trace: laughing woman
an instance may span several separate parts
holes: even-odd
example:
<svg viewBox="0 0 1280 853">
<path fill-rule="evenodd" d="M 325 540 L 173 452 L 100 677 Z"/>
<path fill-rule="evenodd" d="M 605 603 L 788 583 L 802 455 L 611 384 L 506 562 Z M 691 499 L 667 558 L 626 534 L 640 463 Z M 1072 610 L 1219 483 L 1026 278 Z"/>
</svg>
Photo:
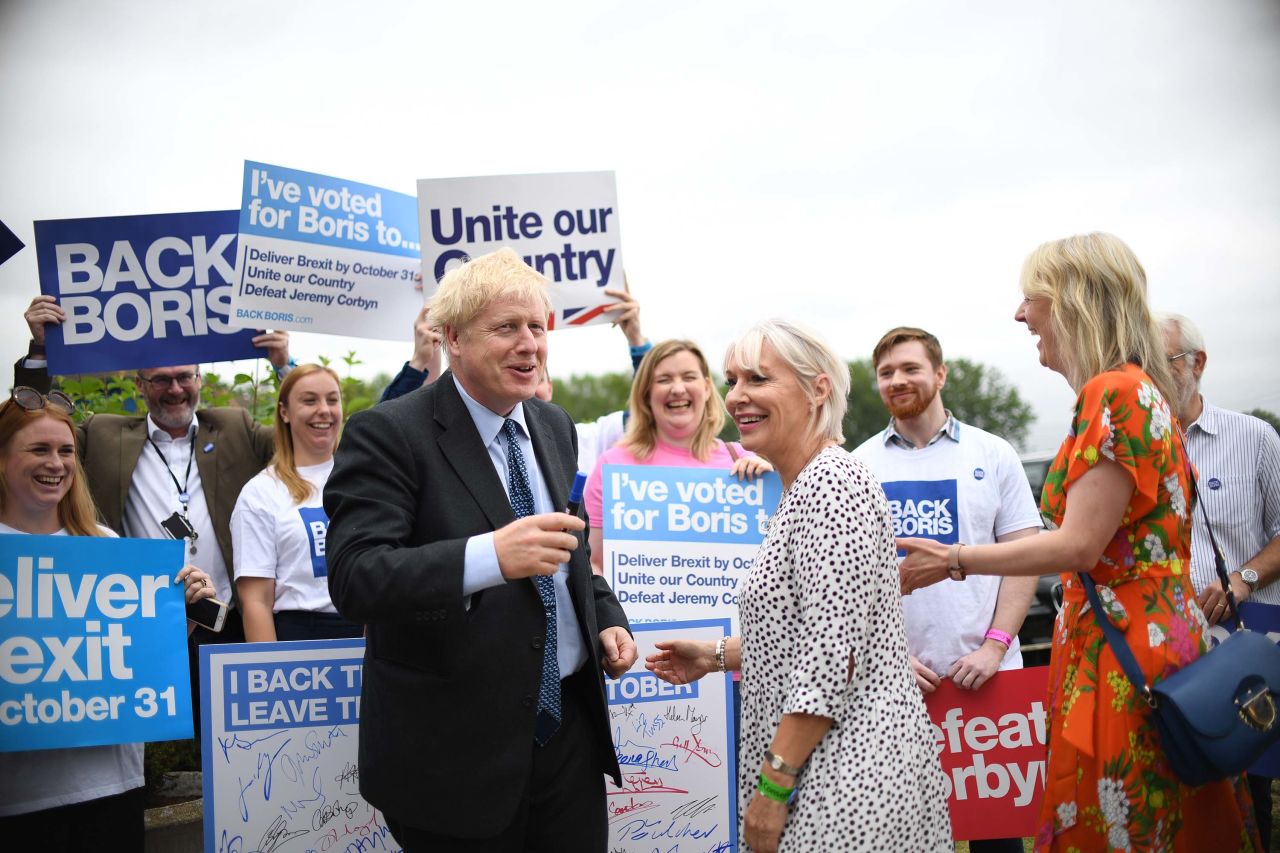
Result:
<svg viewBox="0 0 1280 853">
<path fill-rule="evenodd" d="M 713 384 L 706 358 L 694 343 L 684 340 L 667 340 L 653 347 L 643 358 L 634 378 L 629 401 L 630 418 L 624 438 L 617 445 L 600 455 L 586 485 L 584 500 L 590 524 L 589 540 L 593 570 L 600 575 L 603 570 L 603 464 L 715 468 L 730 469 L 735 476 L 752 478 L 773 468 L 767 462 L 717 438 L 725 423 L 724 405 Z"/>
<path fill-rule="evenodd" d="M 5 849 L 75 851 L 144 849 L 143 744 L 132 744 L 0 753 L 0 833 Z M 77 458 L 71 400 L 56 390 L 46 396 L 29 387 L 18 387 L 0 407 L 0 535 L 36 534 L 62 536 L 115 537 L 114 532 L 95 523 L 96 513 Z M 189 565 L 178 574 L 177 581 L 185 581 L 187 602 L 215 594 L 206 574 Z"/>
<path fill-rule="evenodd" d="M 324 546 L 328 520 L 322 505 L 323 488 L 333 468 L 333 457 L 342 424 L 342 403 L 337 374 L 328 368 L 309 363 L 293 369 L 281 383 L 275 428 L 276 454 L 272 464 L 248 483 L 240 494 L 231 521 L 237 589 L 242 603 L 246 639 L 251 642 L 354 637 L 362 634 L 362 628 L 339 616 L 329 596 Z"/>
</svg>

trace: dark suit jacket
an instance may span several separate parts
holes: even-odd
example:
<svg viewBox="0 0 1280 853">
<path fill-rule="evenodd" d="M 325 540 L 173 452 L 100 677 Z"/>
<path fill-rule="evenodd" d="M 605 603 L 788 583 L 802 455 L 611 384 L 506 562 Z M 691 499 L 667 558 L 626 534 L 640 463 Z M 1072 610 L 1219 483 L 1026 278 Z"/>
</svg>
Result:
<svg viewBox="0 0 1280 853">
<path fill-rule="evenodd" d="M 246 410 L 237 408 L 211 408 L 196 410 L 197 430 L 195 444 L 195 460 L 218 542 L 229 575 L 233 577 L 233 555 L 229 521 L 242 487 L 269 462 L 275 452 L 272 428 L 255 424 Z M 146 417 L 100 414 L 90 416 L 78 427 L 76 439 L 90 492 L 104 524 L 123 535 L 123 514 L 134 470 L 146 443 Z M 24 368 L 20 359 L 15 366 L 15 384 L 29 386 L 47 394 L 51 384 L 47 370 Z"/>
<path fill-rule="evenodd" d="M 354 415 L 345 429 L 323 500 L 330 522 L 326 541 L 331 598 L 344 617 L 367 626 L 367 648 L 363 671 L 359 754 L 361 794 L 386 814 L 430 832 L 458 837 L 487 837 L 508 826 L 530 780 L 535 715 L 546 623 L 533 581 L 513 581 L 475 593 L 467 610 L 462 591 L 466 539 L 500 528 L 514 520 L 507 496 L 450 372 L 438 382 Z M 606 627 L 628 626 L 623 610 L 604 579 L 592 573 L 584 541 L 570 557 L 568 585 L 595 680 L 587 718 L 601 771 L 621 783 L 606 710 L 598 633 Z M 533 399 L 523 404 L 535 455 L 556 506 L 564 506 L 576 466 L 576 433 L 564 409 Z"/>
</svg>

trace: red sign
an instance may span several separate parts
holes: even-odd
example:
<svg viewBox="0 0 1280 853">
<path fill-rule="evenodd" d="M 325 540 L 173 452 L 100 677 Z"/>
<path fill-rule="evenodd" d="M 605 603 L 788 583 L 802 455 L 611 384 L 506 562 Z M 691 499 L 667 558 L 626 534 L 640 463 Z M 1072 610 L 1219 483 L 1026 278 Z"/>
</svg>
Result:
<svg viewBox="0 0 1280 853">
<path fill-rule="evenodd" d="M 954 839 L 961 840 L 1035 836 L 1044 787 L 1047 734 L 1046 702 L 1047 666 L 1000 672 L 976 692 L 960 689 L 947 679 L 925 699 L 946 781 Z"/>
</svg>

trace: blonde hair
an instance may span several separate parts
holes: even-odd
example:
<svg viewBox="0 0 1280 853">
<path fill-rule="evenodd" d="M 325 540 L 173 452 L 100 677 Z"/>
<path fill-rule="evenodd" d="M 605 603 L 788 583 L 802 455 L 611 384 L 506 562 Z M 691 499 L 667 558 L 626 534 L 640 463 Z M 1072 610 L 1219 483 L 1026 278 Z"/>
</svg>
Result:
<svg viewBox="0 0 1280 853">
<path fill-rule="evenodd" d="M 695 432 L 690 448 L 693 455 L 701 461 L 707 461 L 716 444 L 717 436 L 724 426 L 726 415 L 723 401 L 710 377 L 710 369 L 706 358 L 696 344 L 686 340 L 666 340 L 652 347 L 645 355 L 632 382 L 629 403 L 630 414 L 626 433 L 621 444 L 638 459 L 646 460 L 654 453 L 659 436 L 650 398 L 658 365 L 667 358 L 682 352 L 688 352 L 694 356 L 709 390 L 704 407 L 702 421 Z"/>
<path fill-rule="evenodd" d="M 71 535 L 84 536 L 104 536 L 97 523 L 98 514 L 88 489 L 83 469 L 79 459 L 79 450 L 74 422 L 69 414 L 56 407 L 46 405 L 43 409 L 28 412 L 11 399 L 0 405 L 0 449 L 6 456 L 16 433 L 34 421 L 46 417 L 64 424 L 69 428 L 72 442 L 76 447 L 76 455 L 72 462 L 73 472 L 72 482 L 67 492 L 58 503 L 57 512 L 60 525 Z M 0 511 L 5 508 L 9 499 L 6 474 L 0 468 Z"/>
<path fill-rule="evenodd" d="M 1119 239 L 1106 233 L 1090 233 L 1048 242 L 1036 249 L 1025 261 L 1021 275 L 1021 288 L 1027 299 L 1045 298 L 1050 304 L 1050 326 L 1059 347 L 1068 381 L 1078 392 L 1091 377 L 1132 362 L 1147 373 L 1167 401 L 1178 399 L 1166 358 L 1162 334 L 1147 304 L 1145 271 L 1129 247 Z"/>
<path fill-rule="evenodd" d="M 462 331 L 491 303 L 502 300 L 531 301 L 540 304 L 545 314 L 550 314 L 551 305 L 547 290 L 547 279 L 524 262 L 512 249 L 504 247 L 494 252 L 477 257 L 447 273 L 443 278 L 432 300 L 429 318 L 434 329 L 441 333 L 446 326 Z"/>
<path fill-rule="evenodd" d="M 291 427 L 284 419 L 282 415 L 290 394 L 297 383 L 303 378 L 322 372 L 328 374 L 340 390 L 341 384 L 337 373 L 330 368 L 309 362 L 294 368 L 285 376 L 278 390 L 276 416 L 274 430 L 275 452 L 271 463 L 276 476 L 286 487 L 295 504 L 300 504 L 313 494 L 313 486 L 301 476 L 296 465 Z"/>
<path fill-rule="evenodd" d="M 815 396 L 816 381 L 819 375 L 826 375 L 832 387 L 827 400 L 810 414 L 809 427 L 823 438 L 840 443 L 844 441 L 842 428 L 850 387 L 849 367 L 821 337 L 814 332 L 789 321 L 774 319 L 758 323 L 741 336 L 728 348 L 725 358 L 726 372 L 732 364 L 747 372 L 758 372 L 762 350 L 765 344 L 769 344 L 783 362 L 795 375 L 801 387 L 812 401 Z"/>
</svg>

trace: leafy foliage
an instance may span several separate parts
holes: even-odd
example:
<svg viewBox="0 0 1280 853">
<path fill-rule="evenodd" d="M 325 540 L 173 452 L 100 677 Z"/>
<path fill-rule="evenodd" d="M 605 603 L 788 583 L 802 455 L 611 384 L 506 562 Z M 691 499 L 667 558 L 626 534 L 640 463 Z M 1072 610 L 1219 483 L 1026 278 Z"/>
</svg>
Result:
<svg viewBox="0 0 1280 853">
<path fill-rule="evenodd" d="M 996 368 L 965 359 L 948 361 L 948 379 L 943 394 L 947 407 L 961 420 L 1005 438 L 1016 446 L 1021 445 L 1034 418 L 1032 408 Z M 598 376 L 573 376 L 556 382 L 554 399 L 577 420 L 590 420 L 627 406 L 632 375 L 617 372 Z M 885 428 L 889 417 L 880 399 L 870 361 L 864 358 L 849 363 L 851 385 L 848 406 L 843 423 L 846 447 L 852 448 Z M 721 438 L 737 438 L 737 429 L 729 425 Z"/>
<path fill-rule="evenodd" d="M 1247 413 L 1268 423 L 1280 434 L 1280 416 L 1267 410 L 1260 408 L 1256 408 Z"/>
<path fill-rule="evenodd" d="M 202 373 L 201 405 L 211 407 L 238 407 L 248 409 L 257 422 L 268 425 L 274 423 L 279 379 L 266 363 L 260 361 L 255 363 L 254 373 L 236 373 L 229 380 L 214 372 Z M 86 374 L 61 377 L 57 385 L 77 403 L 75 417 L 78 422 L 94 412 L 127 415 L 146 413 L 146 403 L 130 371 L 108 374 Z M 336 367 L 328 357 L 320 357 L 320 362 L 326 366 L 335 366 L 339 374 L 345 417 L 372 406 L 379 400 L 391 377 L 381 373 L 369 381 L 353 376 L 354 369 L 363 363 L 352 350 L 339 358 Z"/>
</svg>

